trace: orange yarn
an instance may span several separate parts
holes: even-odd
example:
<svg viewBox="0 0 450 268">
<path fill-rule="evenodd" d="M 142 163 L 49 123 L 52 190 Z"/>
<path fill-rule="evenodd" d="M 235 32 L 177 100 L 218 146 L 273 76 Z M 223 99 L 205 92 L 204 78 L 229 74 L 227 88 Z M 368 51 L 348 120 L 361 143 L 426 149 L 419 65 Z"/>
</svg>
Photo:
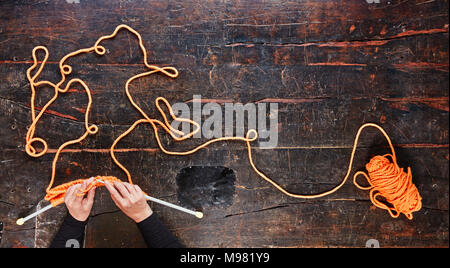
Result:
<svg viewBox="0 0 450 268">
<path fill-rule="evenodd" d="M 149 117 L 134 101 L 129 91 L 129 84 L 136 79 L 160 72 L 172 78 L 178 77 L 178 71 L 172 67 L 159 67 L 148 64 L 146 50 L 138 33 L 127 25 L 119 25 L 111 35 L 100 37 L 92 47 L 78 50 L 67 55 L 60 60 L 59 65 L 62 78 L 57 84 L 47 81 L 34 82 L 42 71 L 48 57 L 48 50 L 41 46 L 35 47 L 32 54 L 34 63 L 27 71 L 27 77 L 30 83 L 32 93 L 31 98 L 31 111 L 32 123 L 29 128 L 26 137 L 26 151 L 30 156 L 39 157 L 45 154 L 48 148 L 47 143 L 41 138 L 34 137 L 35 129 L 38 121 L 46 110 L 56 99 L 59 93 L 65 93 L 74 82 L 82 85 L 88 97 L 88 103 L 85 115 L 85 133 L 77 139 L 67 141 L 58 148 L 52 163 L 52 174 L 45 198 L 54 206 L 64 203 L 64 196 L 68 188 L 84 181 L 79 179 L 52 188 L 55 177 L 56 164 L 60 154 L 65 147 L 80 142 L 90 134 L 95 134 L 99 131 L 97 125 L 89 125 L 89 113 L 92 102 L 90 91 L 86 83 L 77 78 L 69 80 L 64 89 L 59 88 L 65 81 L 66 76 L 71 73 L 72 67 L 64 62 L 69 58 L 79 54 L 95 52 L 99 55 L 105 54 L 106 49 L 100 45 L 101 41 L 115 37 L 119 29 L 126 29 L 137 36 L 139 44 L 144 56 L 144 65 L 151 70 L 134 76 L 126 80 L 125 91 L 130 102 L 141 114 L 144 118 L 134 122 L 132 126 L 115 140 L 110 149 L 110 154 L 114 162 L 123 170 L 132 185 L 131 173 L 115 158 L 114 149 L 118 142 L 136 128 L 140 123 L 147 123 L 152 126 L 156 140 L 160 149 L 165 153 L 171 155 L 189 155 L 215 142 L 232 140 L 245 142 L 248 149 L 249 162 L 256 173 L 284 194 L 296 198 L 319 198 L 333 193 L 342 187 L 350 175 L 359 137 L 363 129 L 367 127 L 374 127 L 381 131 L 389 143 L 392 153 L 392 163 L 384 156 L 375 156 L 366 166 L 369 174 L 360 171 L 355 174 L 353 179 L 356 186 L 361 189 L 370 190 L 370 199 L 375 206 L 388 210 L 392 217 L 397 217 L 402 213 L 406 215 L 408 219 L 412 219 L 412 213 L 421 209 L 421 198 L 417 189 L 412 182 L 411 169 L 406 173 L 397 165 L 394 148 L 386 132 L 376 124 L 368 123 L 361 126 L 356 135 L 346 175 L 340 184 L 328 191 L 319 194 L 309 195 L 294 194 L 289 192 L 258 170 L 253 161 L 251 143 L 257 139 L 257 131 L 252 129 L 248 131 L 245 137 L 226 137 L 213 139 L 189 151 L 183 152 L 175 152 L 166 150 L 160 141 L 158 127 L 160 127 L 176 141 L 182 141 L 191 137 L 199 131 L 200 127 L 198 123 L 189 119 L 176 117 L 168 101 L 162 97 L 158 97 L 154 102 L 164 120 L 160 121 Z M 45 105 L 36 117 L 34 103 L 35 97 L 35 89 L 43 85 L 52 86 L 55 92 L 53 98 Z M 188 133 L 184 133 L 172 127 L 161 107 L 160 101 L 166 106 L 172 119 L 181 122 L 188 122 L 194 126 L 194 130 Z M 121 181 L 117 178 L 109 176 L 98 176 L 81 194 L 85 193 L 94 186 L 102 186 L 98 179 L 110 181 Z M 30 74 L 38 65 L 36 53 L 39 49 L 45 51 L 45 57 L 35 75 Z M 360 186 L 356 181 L 357 175 L 364 175 L 371 186 L 366 187 Z M 40 142 L 44 148 L 40 153 L 31 145 L 35 142 Z M 377 199 L 378 195 L 384 197 L 385 201 Z"/>
<path fill-rule="evenodd" d="M 412 213 L 420 210 L 422 206 L 421 197 L 417 188 L 412 181 L 412 173 L 409 166 L 406 173 L 397 163 L 397 159 L 394 148 L 390 139 L 386 132 L 380 126 L 373 124 L 366 124 L 359 128 L 354 147 L 362 130 L 368 126 L 377 128 L 385 137 L 389 144 L 392 154 L 386 154 L 382 156 L 374 156 L 366 166 L 369 175 L 361 171 L 355 173 L 353 180 L 354 184 L 360 189 L 365 190 L 370 190 L 370 199 L 375 206 L 387 210 L 392 217 L 397 218 L 402 212 L 410 221 L 413 217 Z M 359 175 L 364 175 L 370 186 L 366 187 L 359 185 L 356 180 Z M 384 197 L 385 202 L 378 200 L 378 196 Z M 392 160 L 392 163 L 387 157 L 388 155 Z M 388 204 L 393 205 L 388 207 Z"/>
<path fill-rule="evenodd" d="M 392 163 L 386 156 L 393 158 L 393 155 L 388 154 L 383 156 L 374 156 L 366 166 L 369 175 L 359 172 L 355 174 L 354 183 L 358 188 L 365 190 L 370 190 L 370 198 L 373 204 L 378 207 L 387 210 L 393 218 L 397 218 L 402 212 L 409 219 L 413 218 L 412 213 L 420 210 L 422 206 L 421 199 L 422 199 L 416 187 L 413 183 L 411 169 L 409 168 L 406 174 L 396 163 Z M 356 176 L 362 174 L 365 176 L 370 185 L 367 187 L 360 186 L 356 181 Z M 387 203 L 393 205 L 391 207 L 377 199 L 378 196 L 384 197 Z"/>
<path fill-rule="evenodd" d="M 67 190 L 74 185 L 83 183 L 84 179 L 78 179 L 55 187 L 49 191 L 47 193 L 44 199 L 51 202 L 52 206 L 54 207 L 63 203 L 64 203 L 64 197 Z M 105 185 L 99 181 L 99 179 L 103 181 L 114 182 L 122 182 L 118 178 L 111 176 L 97 176 L 86 188 L 80 191 L 80 195 L 83 195 L 87 192 L 94 187 L 99 187 Z"/>
</svg>

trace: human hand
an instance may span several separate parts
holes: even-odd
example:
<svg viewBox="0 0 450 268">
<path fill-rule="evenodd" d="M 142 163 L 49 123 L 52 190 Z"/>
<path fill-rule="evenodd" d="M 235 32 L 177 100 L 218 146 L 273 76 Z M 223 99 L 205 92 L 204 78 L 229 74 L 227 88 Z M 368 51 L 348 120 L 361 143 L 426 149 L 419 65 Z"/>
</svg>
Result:
<svg viewBox="0 0 450 268">
<path fill-rule="evenodd" d="M 115 181 L 113 185 L 107 181 L 105 181 L 105 186 L 111 194 L 111 197 L 116 205 L 118 207 L 129 217 L 137 223 L 141 222 L 147 218 L 152 215 L 152 211 L 146 200 L 145 195 L 138 185 L 132 185 L 128 183 L 116 182 Z"/>
<path fill-rule="evenodd" d="M 83 196 L 78 196 L 80 190 L 85 188 L 95 179 L 93 178 L 86 180 L 81 184 L 77 184 L 69 188 L 66 193 L 64 199 L 65 204 L 68 209 L 71 216 L 75 219 L 82 222 L 87 220 L 91 211 L 93 205 L 95 193 L 95 187 L 89 190 L 87 194 Z"/>
</svg>

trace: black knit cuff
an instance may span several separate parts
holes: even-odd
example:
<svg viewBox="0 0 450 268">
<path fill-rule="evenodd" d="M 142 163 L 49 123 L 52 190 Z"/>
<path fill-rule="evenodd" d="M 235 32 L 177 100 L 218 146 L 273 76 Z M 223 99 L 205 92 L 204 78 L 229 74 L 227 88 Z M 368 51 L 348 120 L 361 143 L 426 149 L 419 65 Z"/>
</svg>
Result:
<svg viewBox="0 0 450 268">
<path fill-rule="evenodd" d="M 75 227 L 80 227 L 84 228 L 87 224 L 88 220 L 87 218 L 85 221 L 80 221 L 74 218 L 73 217 L 70 213 L 67 213 L 67 215 L 64 221 L 65 224 Z"/>
<path fill-rule="evenodd" d="M 145 241 L 150 248 L 179 248 L 184 247 L 178 240 L 163 224 L 160 220 L 158 216 L 153 212 L 151 216 L 140 222 L 137 225 L 141 232 Z"/>
</svg>

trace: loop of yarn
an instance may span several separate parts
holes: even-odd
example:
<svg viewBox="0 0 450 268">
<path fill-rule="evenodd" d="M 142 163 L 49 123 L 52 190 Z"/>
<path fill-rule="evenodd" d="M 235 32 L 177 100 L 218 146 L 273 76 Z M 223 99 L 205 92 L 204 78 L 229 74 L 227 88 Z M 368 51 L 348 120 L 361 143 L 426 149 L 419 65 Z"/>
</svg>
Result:
<svg viewBox="0 0 450 268">
<path fill-rule="evenodd" d="M 396 218 L 402 213 L 409 219 L 413 218 L 412 213 L 420 210 L 422 206 L 421 200 L 422 200 L 417 188 L 412 181 L 412 173 L 409 167 L 406 172 L 398 166 L 395 160 L 392 162 L 385 156 L 389 156 L 394 159 L 392 155 L 388 154 L 383 156 L 374 156 L 366 166 L 368 172 L 368 176 L 364 174 L 370 186 L 366 187 L 360 186 L 356 181 L 356 176 L 361 175 L 361 172 L 355 174 L 354 183 L 358 188 L 365 190 L 370 190 L 370 199 L 374 205 L 389 212 L 392 217 Z M 378 195 L 382 197 L 386 200 L 384 202 L 377 199 Z M 393 206 L 388 206 L 385 202 L 391 205 Z"/>
<path fill-rule="evenodd" d="M 340 184 L 328 191 L 318 194 L 306 195 L 291 193 L 275 182 L 258 169 L 253 161 L 251 143 L 257 139 L 258 135 L 256 130 L 250 128 L 245 137 L 225 137 L 213 139 L 202 144 L 191 150 L 183 152 L 170 151 L 164 148 L 159 136 L 158 127 L 160 127 L 176 141 L 183 141 L 195 135 L 200 129 L 200 124 L 190 119 L 176 117 L 169 102 L 164 97 L 159 97 L 155 100 L 155 104 L 164 121 L 150 118 L 134 101 L 129 91 L 129 84 L 137 79 L 159 72 L 174 79 L 178 75 L 178 71 L 173 67 L 158 67 L 147 63 L 147 53 L 139 33 L 126 25 L 118 25 L 111 35 L 103 36 L 98 39 L 94 46 L 69 53 L 60 60 L 59 65 L 61 80 L 55 84 L 49 81 L 36 81 L 48 59 L 49 54 L 47 48 L 40 46 L 34 48 L 32 54 L 34 63 L 27 71 L 27 75 L 31 88 L 31 116 L 32 122 L 27 132 L 25 150 L 27 154 L 33 157 L 39 157 L 45 154 L 48 149 L 47 142 L 43 139 L 35 136 L 36 125 L 49 106 L 58 98 L 58 94 L 67 92 L 71 85 L 75 83 L 80 84 L 84 89 L 88 98 L 88 102 L 85 114 L 85 132 L 79 138 L 65 142 L 58 148 L 52 163 L 52 172 L 50 182 L 46 190 L 45 200 L 50 201 L 52 205 L 56 206 L 64 202 L 64 195 L 71 186 L 84 182 L 82 179 L 69 182 L 52 188 L 55 178 L 56 164 L 59 156 L 65 147 L 82 141 L 89 135 L 97 134 L 98 126 L 89 124 L 89 114 L 92 103 L 92 99 L 90 90 L 86 83 L 80 79 L 76 78 L 69 80 L 65 87 L 61 87 L 72 70 L 71 66 L 65 63 L 69 58 L 79 54 L 94 52 L 99 55 L 104 55 L 107 50 L 99 44 L 104 40 L 114 38 L 120 29 L 126 29 L 135 35 L 139 41 L 139 46 L 144 56 L 144 65 L 150 70 L 136 75 L 128 79 L 125 85 L 125 92 L 130 102 L 143 117 L 132 124 L 130 128 L 120 135 L 113 143 L 110 149 L 110 155 L 116 165 L 120 167 L 127 177 L 129 183 L 133 184 L 130 172 L 119 162 L 114 153 L 117 143 L 135 129 L 139 124 L 148 124 L 152 126 L 155 138 L 161 151 L 169 155 L 189 155 L 213 143 L 224 141 L 241 141 L 246 143 L 250 165 L 258 175 L 286 195 L 295 198 L 303 198 L 307 199 L 318 198 L 334 193 L 344 185 L 350 174 L 359 138 L 363 129 L 367 127 L 377 128 L 385 137 L 389 144 L 392 152 L 392 163 L 384 156 L 376 156 L 366 165 L 369 175 L 361 171 L 357 172 L 354 176 L 354 183 L 359 189 L 370 190 L 370 199 L 375 206 L 388 210 L 392 217 L 398 217 L 400 213 L 405 214 L 408 219 L 412 219 L 412 213 L 421 209 L 421 198 L 417 189 L 412 182 L 412 175 L 409 167 L 407 174 L 397 165 L 394 148 L 387 134 L 379 125 L 368 123 L 361 126 L 356 135 L 346 175 Z M 54 88 L 54 95 L 42 108 L 38 115 L 35 114 L 35 104 L 36 88 L 45 85 Z M 166 106 L 173 121 L 186 122 L 194 126 L 194 130 L 188 133 L 184 133 L 172 127 L 163 110 L 160 103 Z M 117 178 L 112 176 L 97 176 L 95 180 L 85 189 L 79 192 L 81 196 L 93 187 L 102 186 L 99 180 L 108 181 L 121 181 Z M 364 175 L 371 186 L 365 187 L 361 186 L 355 181 L 358 175 Z M 30 73 L 35 70 L 39 63 L 36 54 L 41 49 L 45 54 L 41 64 L 34 75 Z M 32 145 L 36 142 L 42 143 L 43 148 L 40 152 Z M 382 196 L 390 206 L 379 200 L 377 196 Z"/>
</svg>

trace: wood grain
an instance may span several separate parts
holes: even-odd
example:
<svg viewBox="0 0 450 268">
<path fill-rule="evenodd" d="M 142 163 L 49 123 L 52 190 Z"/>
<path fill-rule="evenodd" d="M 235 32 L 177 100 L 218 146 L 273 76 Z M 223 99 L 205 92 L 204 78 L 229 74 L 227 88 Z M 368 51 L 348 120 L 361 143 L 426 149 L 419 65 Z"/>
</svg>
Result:
<svg viewBox="0 0 450 268">
<path fill-rule="evenodd" d="M 249 166 L 243 143 L 231 142 L 217 144 L 186 157 L 168 156 L 159 151 L 149 126 L 141 126 L 118 145 L 118 157 L 132 173 L 135 182 L 155 197 L 177 203 L 176 175 L 182 168 L 192 166 L 223 166 L 233 169 L 236 175 L 234 203 L 227 207 L 209 207 L 201 221 L 156 204 L 152 206 L 166 225 L 189 247 L 365 247 L 366 240 L 377 239 L 382 247 L 448 247 L 449 161 L 449 93 L 448 0 L 392 0 L 370 5 L 364 0 L 246 1 L 97 1 L 29 1 L 0 1 L 0 220 L 5 224 L 0 247 L 46 247 L 51 240 L 66 210 L 62 207 L 20 227 L 13 223 L 43 204 L 42 198 L 49 181 L 51 162 L 59 145 L 82 134 L 87 98 L 82 89 L 75 86 L 53 103 L 38 125 L 36 134 L 49 141 L 49 153 L 38 160 L 27 156 L 24 150 L 25 136 L 30 120 L 30 91 L 25 72 L 32 63 L 31 52 L 36 45 L 48 46 L 50 57 L 41 78 L 59 82 L 58 60 L 69 52 L 92 45 L 101 35 L 110 34 L 117 25 L 124 23 L 141 33 L 148 51 L 149 61 L 154 64 L 176 67 L 181 73 L 175 80 L 157 74 L 135 81 L 131 86 L 132 94 L 149 115 L 160 118 L 153 104 L 156 96 L 165 96 L 171 103 L 186 102 L 191 108 L 193 95 L 201 95 L 205 102 L 230 103 L 279 103 L 278 146 L 272 150 L 254 148 L 255 165 L 290 191 L 302 193 L 315 193 L 327 190 L 338 184 L 344 175 L 356 131 L 361 124 L 368 122 L 378 123 L 387 131 L 396 147 L 401 167 L 412 167 L 414 180 L 423 198 L 424 208 L 410 221 L 403 217 L 394 219 L 370 203 L 367 192 L 360 191 L 349 182 L 336 194 L 317 200 L 299 200 L 286 197 L 259 178 Z M 65 150 L 57 166 L 57 183 L 99 174 L 125 177 L 109 158 L 108 150 L 114 140 L 140 117 L 125 97 L 124 84 L 129 77 L 144 70 L 136 38 L 126 32 L 120 32 L 116 39 L 104 42 L 107 52 L 102 58 L 92 54 L 70 59 L 74 76 L 85 80 L 91 89 L 94 103 L 90 120 L 99 126 L 99 133 Z M 105 190 L 101 189 L 97 194 L 86 236 L 86 247 L 140 247 L 144 245 L 134 225 L 116 209 Z M 388 146 L 379 133 L 369 130 L 362 136 L 353 171 L 362 170 L 372 155 L 387 153 Z M 186 150 L 207 140 L 199 138 L 176 144 L 162 134 L 163 143 L 172 150 Z M 37 103 L 38 111 L 52 95 L 50 88 L 39 88 Z"/>
</svg>

